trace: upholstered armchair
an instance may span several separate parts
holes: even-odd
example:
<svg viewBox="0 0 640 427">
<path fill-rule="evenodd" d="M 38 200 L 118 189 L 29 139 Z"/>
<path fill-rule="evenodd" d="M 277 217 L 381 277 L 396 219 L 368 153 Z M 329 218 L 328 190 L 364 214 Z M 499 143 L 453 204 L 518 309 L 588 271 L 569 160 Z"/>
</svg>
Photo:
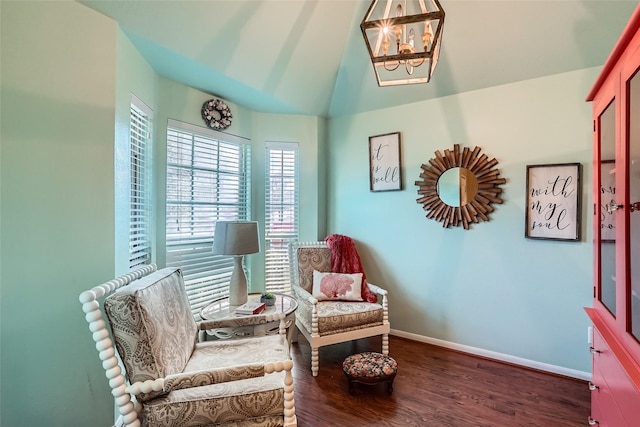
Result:
<svg viewBox="0 0 640 427">
<path fill-rule="evenodd" d="M 318 300 L 313 294 L 314 272 L 332 272 L 331 251 L 326 242 L 294 242 L 289 245 L 289 258 L 292 290 L 298 301 L 298 307 L 296 311 L 296 327 L 310 343 L 311 351 L 311 368 L 313 376 L 317 376 L 319 369 L 319 347 L 378 335 L 382 336 L 382 353 L 387 355 L 389 351 L 388 338 L 390 327 L 388 312 L 387 291 L 368 282 L 369 290 L 376 295 L 377 302 L 334 300 Z"/>
<path fill-rule="evenodd" d="M 296 426 L 291 358 L 282 315 L 259 315 L 224 321 L 219 320 L 196 322 L 189 308 L 181 270 L 174 268 L 156 269 L 155 264 L 122 276 L 82 293 L 79 298 L 120 414 L 125 426 L 162 427 L 255 427 Z M 259 337 L 199 342 L 200 331 L 215 328 L 237 326 L 240 321 L 244 324 L 258 324 L 280 319 L 280 334 Z M 99 305 L 104 296 L 103 311 Z M 124 366 L 124 373 L 117 357 Z"/>
</svg>

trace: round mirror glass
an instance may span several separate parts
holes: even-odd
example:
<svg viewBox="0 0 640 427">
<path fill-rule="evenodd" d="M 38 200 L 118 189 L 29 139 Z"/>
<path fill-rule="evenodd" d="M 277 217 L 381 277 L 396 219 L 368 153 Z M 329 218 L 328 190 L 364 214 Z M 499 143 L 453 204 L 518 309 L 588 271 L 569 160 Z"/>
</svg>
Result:
<svg viewBox="0 0 640 427">
<path fill-rule="evenodd" d="M 454 167 L 442 173 L 437 182 L 437 192 L 441 200 L 446 204 L 453 207 L 460 207 L 465 205 L 474 198 L 478 190 L 478 181 L 474 174 L 468 169 L 460 167 Z"/>
</svg>

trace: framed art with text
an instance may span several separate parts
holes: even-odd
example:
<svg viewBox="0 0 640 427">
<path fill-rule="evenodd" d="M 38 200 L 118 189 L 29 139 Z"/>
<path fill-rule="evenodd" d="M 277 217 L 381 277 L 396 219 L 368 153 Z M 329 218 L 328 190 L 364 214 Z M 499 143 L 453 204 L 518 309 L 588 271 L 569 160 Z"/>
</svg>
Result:
<svg viewBox="0 0 640 427">
<path fill-rule="evenodd" d="M 370 177 L 370 190 L 374 192 L 381 191 L 393 191 L 402 189 L 401 165 L 400 150 L 400 132 L 386 134 L 373 136 L 369 137 L 369 155 Z"/>
<path fill-rule="evenodd" d="M 525 237 L 535 239 L 545 239 L 579 241 L 580 237 L 581 197 L 581 163 L 567 163 L 565 164 L 527 165 L 526 188 L 526 202 Z"/>
</svg>

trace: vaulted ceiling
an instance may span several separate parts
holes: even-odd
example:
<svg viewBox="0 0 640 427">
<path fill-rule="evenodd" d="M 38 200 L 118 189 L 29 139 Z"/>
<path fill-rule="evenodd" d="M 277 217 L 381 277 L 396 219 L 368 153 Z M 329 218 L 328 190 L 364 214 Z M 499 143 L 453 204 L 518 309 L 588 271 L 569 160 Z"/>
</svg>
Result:
<svg viewBox="0 0 640 427">
<path fill-rule="evenodd" d="M 427 84 L 379 88 L 376 82 L 359 26 L 371 1 L 353 0 L 247 0 L 167 1 L 81 0 L 83 4 L 117 21 L 125 34 L 159 75 L 258 111 L 331 117 L 373 110 L 565 72 L 603 65 L 638 2 L 606 0 L 439 0 L 446 14 L 440 59 L 431 82 Z"/>
</svg>

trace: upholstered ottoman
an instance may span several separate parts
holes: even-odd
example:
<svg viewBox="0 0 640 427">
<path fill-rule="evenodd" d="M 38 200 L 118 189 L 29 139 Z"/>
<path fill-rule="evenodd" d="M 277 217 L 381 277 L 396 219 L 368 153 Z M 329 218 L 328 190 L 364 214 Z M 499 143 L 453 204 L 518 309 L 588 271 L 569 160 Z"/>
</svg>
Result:
<svg viewBox="0 0 640 427">
<path fill-rule="evenodd" d="M 388 394 L 391 395 L 393 388 L 393 381 L 397 372 L 397 362 L 392 357 L 375 352 L 364 352 L 348 356 L 343 362 L 343 370 L 347 378 L 349 386 L 349 392 L 353 393 L 353 384 L 357 382 L 363 384 L 372 385 L 386 382 L 387 386 Z"/>
</svg>

